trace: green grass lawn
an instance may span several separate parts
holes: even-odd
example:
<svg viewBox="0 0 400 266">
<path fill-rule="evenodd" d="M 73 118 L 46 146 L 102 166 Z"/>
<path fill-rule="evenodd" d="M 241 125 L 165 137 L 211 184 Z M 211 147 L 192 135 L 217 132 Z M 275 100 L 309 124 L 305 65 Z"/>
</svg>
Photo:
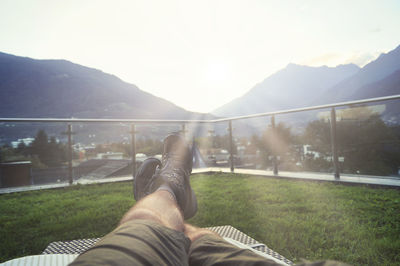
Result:
<svg viewBox="0 0 400 266">
<path fill-rule="evenodd" d="M 329 183 L 322 183 L 269 178 L 230 174 L 192 175 L 192 185 L 197 194 L 199 203 L 199 212 L 188 222 L 203 227 L 222 225 L 232 225 L 290 259 L 296 262 L 303 258 L 309 260 L 334 259 L 357 265 L 400 265 L 400 191 L 392 189 L 379 189 L 360 186 L 348 186 Z M 124 213 L 134 203 L 131 182 L 109 184 L 78 186 L 60 189 L 0 195 L 0 262 L 25 255 L 40 254 L 50 242 L 103 236 L 114 228 Z"/>
</svg>

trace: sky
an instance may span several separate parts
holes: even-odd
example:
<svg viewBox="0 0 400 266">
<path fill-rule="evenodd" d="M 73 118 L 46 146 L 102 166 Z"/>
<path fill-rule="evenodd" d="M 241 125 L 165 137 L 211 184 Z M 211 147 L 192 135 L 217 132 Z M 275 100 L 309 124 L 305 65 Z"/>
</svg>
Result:
<svg viewBox="0 0 400 266">
<path fill-rule="evenodd" d="M 115 75 L 127 82 L 134 84 L 143 90 L 168 100 L 190 111 L 209 112 L 244 94 L 259 82 L 291 63 L 313 66 L 327 65 L 333 67 L 340 64 L 354 63 L 362 67 L 382 53 L 392 50 L 400 44 L 400 0 L 313 0 L 281 1 L 255 0 L 236 1 L 203 0 L 199 1 L 185 0 L 102 1 L 98 0 L 0 0 L 0 52 L 40 59 L 64 59 Z"/>
</svg>

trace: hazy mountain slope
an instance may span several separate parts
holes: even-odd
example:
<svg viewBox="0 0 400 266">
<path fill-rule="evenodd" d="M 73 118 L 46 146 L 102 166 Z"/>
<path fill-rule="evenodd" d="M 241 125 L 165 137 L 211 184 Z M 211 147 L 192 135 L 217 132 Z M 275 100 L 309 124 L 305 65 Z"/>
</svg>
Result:
<svg viewBox="0 0 400 266">
<path fill-rule="evenodd" d="M 315 104 L 330 103 L 353 100 L 362 99 L 372 97 L 367 95 L 374 95 L 374 97 L 386 96 L 394 94 L 400 94 L 400 88 L 396 89 L 386 89 L 372 85 L 365 86 L 381 80 L 399 70 L 400 70 L 400 45 L 397 48 L 386 54 L 382 54 L 375 60 L 365 66 L 357 73 L 353 76 L 339 83 L 331 88 L 327 91 L 319 95 L 318 99 L 314 102 Z M 379 85 L 382 86 L 387 83 L 384 82 Z"/>
<path fill-rule="evenodd" d="M 108 118 L 168 118 L 173 119 L 200 118 L 202 114 L 191 113 L 165 100 L 140 90 L 134 85 L 124 82 L 115 76 L 90 68 L 79 65 L 63 60 L 37 60 L 0 53 L 0 117 L 52 117 Z"/>
<path fill-rule="evenodd" d="M 386 77 L 378 81 L 370 83 L 359 88 L 355 92 L 350 98 L 361 98 L 359 99 L 372 98 L 386 96 L 400 94 L 400 68 L 397 71 Z"/>
<path fill-rule="evenodd" d="M 370 83 L 359 88 L 351 97 L 353 99 L 363 99 L 394 95 L 400 94 L 400 69 L 395 72 L 381 80 L 374 82 Z M 383 112 L 383 117 L 385 121 L 393 124 L 399 124 L 400 120 L 400 100 L 390 100 L 392 101 L 378 102 L 377 104 L 385 103 L 386 107 L 384 114 Z"/>
<path fill-rule="evenodd" d="M 341 65 L 334 68 L 325 66 L 317 67 L 302 66 L 293 64 L 289 64 L 286 68 L 281 70 L 265 79 L 265 80 L 254 87 L 244 95 L 221 107 L 211 113 L 222 116 L 242 115 L 306 106 L 315 101 L 320 92 L 325 90 L 343 80 L 353 75 L 359 71 L 359 67 L 353 64 L 345 65 Z"/>
</svg>

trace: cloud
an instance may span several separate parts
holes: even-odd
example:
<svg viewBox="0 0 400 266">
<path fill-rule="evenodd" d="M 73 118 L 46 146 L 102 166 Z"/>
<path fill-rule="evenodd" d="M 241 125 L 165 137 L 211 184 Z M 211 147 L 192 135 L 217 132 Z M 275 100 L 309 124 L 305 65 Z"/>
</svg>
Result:
<svg viewBox="0 0 400 266">
<path fill-rule="evenodd" d="M 362 52 L 351 52 L 349 53 L 328 53 L 322 54 L 316 57 L 300 62 L 300 64 L 311 66 L 319 66 L 324 65 L 332 67 L 342 64 L 355 64 L 361 67 L 365 66 L 365 65 L 374 60 L 379 56 L 381 52 L 376 52 L 372 53 L 366 52 L 360 53 Z"/>
<path fill-rule="evenodd" d="M 335 53 L 327 53 L 314 57 L 301 63 L 302 64 L 312 66 L 319 66 L 324 65 L 331 66 L 335 66 L 341 63 L 342 63 L 343 58 L 344 57 L 339 54 Z"/>
<path fill-rule="evenodd" d="M 351 63 L 355 64 L 361 67 L 365 66 L 365 65 L 374 60 L 378 57 L 380 53 L 378 52 L 376 53 L 355 53 L 351 55 L 347 58 L 345 62 L 346 64 Z"/>
</svg>

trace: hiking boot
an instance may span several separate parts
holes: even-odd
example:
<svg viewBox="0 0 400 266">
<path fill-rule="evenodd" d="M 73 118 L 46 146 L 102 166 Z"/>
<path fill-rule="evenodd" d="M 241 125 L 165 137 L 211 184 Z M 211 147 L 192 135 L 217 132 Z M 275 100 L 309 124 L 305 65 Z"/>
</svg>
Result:
<svg viewBox="0 0 400 266">
<path fill-rule="evenodd" d="M 161 187 L 171 192 L 172 191 L 175 196 L 177 202 L 183 213 L 185 219 L 188 219 L 194 216 L 197 211 L 197 200 L 195 194 L 190 185 L 190 175 L 192 171 L 193 157 L 192 151 L 189 148 L 181 134 L 175 133 L 168 136 L 164 139 L 164 149 L 162 157 L 162 167 L 158 174 L 160 177 L 159 181 Z"/>
<path fill-rule="evenodd" d="M 137 201 L 151 193 L 149 189 L 151 182 L 156 171 L 157 167 L 161 167 L 161 162 L 159 159 L 153 158 L 147 158 L 142 164 L 138 170 L 136 175 L 134 179 L 134 197 L 136 201 Z"/>
<path fill-rule="evenodd" d="M 197 210 L 197 200 L 195 194 L 190 185 L 190 181 L 189 179 L 192 169 L 193 158 L 192 153 L 182 136 L 177 133 L 175 133 L 168 136 L 164 139 L 164 149 L 161 162 L 153 157 L 144 161 L 137 174 L 134 181 L 134 195 L 136 200 L 139 200 L 145 196 L 159 190 L 167 190 L 175 197 L 177 204 L 182 211 L 185 219 L 188 219 L 194 216 Z"/>
</svg>

